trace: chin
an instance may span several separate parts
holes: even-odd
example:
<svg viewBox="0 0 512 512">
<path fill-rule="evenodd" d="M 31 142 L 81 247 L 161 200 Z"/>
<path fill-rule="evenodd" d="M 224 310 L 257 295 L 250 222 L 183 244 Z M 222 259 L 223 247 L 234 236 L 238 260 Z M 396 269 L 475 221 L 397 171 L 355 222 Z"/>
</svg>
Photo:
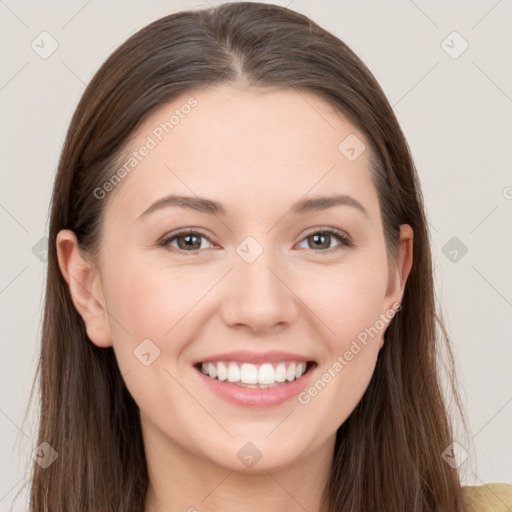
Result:
<svg viewBox="0 0 512 512">
<path fill-rule="evenodd" d="M 295 465 L 298 461 L 303 451 L 298 445 L 291 440 L 286 441 L 281 437 L 277 436 L 272 440 L 264 438 L 268 433 L 268 429 L 262 436 L 251 437 L 247 436 L 229 441 L 227 446 L 223 446 L 219 443 L 215 452 L 207 455 L 213 463 L 222 467 L 239 473 L 254 474 L 278 470 Z M 306 445 L 302 448 L 306 449 Z"/>
</svg>

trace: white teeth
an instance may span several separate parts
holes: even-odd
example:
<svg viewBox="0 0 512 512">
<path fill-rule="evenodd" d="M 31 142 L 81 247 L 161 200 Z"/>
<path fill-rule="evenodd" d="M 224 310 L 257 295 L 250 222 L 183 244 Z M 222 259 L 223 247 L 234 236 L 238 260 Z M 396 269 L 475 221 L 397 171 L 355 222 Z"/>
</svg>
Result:
<svg viewBox="0 0 512 512">
<path fill-rule="evenodd" d="M 235 363 L 229 363 L 227 374 L 227 378 L 228 382 L 236 382 L 240 381 L 240 370 L 239 366 Z"/>
<path fill-rule="evenodd" d="M 217 364 L 217 379 L 221 381 L 225 381 L 227 378 L 228 373 L 227 370 L 226 366 L 221 362 Z"/>
<path fill-rule="evenodd" d="M 300 362 L 301 373 L 299 377 L 298 378 L 303 375 L 306 371 L 307 367 L 307 363 L 303 362 L 301 364 Z"/>
<path fill-rule="evenodd" d="M 245 363 L 241 365 L 240 376 L 240 382 L 247 384 L 258 384 L 258 370 L 253 364 Z"/>
<path fill-rule="evenodd" d="M 276 368 L 275 373 L 275 381 L 280 383 L 285 381 L 286 379 L 286 367 L 283 363 L 279 363 Z"/>
<path fill-rule="evenodd" d="M 275 375 L 274 369 L 271 364 L 267 363 L 262 365 L 259 369 L 258 374 L 258 384 L 271 384 L 275 383 Z"/>
<path fill-rule="evenodd" d="M 218 375 L 217 374 L 216 366 L 210 363 L 208 365 L 208 373 L 210 377 L 214 378 Z"/>
<path fill-rule="evenodd" d="M 296 368 L 294 363 L 292 363 L 288 368 L 286 374 L 286 378 L 288 381 L 292 381 L 296 379 L 295 378 Z"/>
<path fill-rule="evenodd" d="M 202 373 L 220 381 L 226 381 L 242 385 L 245 387 L 258 388 L 275 387 L 276 383 L 291 382 L 301 377 L 305 372 L 307 366 L 305 362 L 297 363 L 293 362 L 289 363 L 280 363 L 276 364 L 266 363 L 258 366 L 250 363 L 242 363 L 228 362 L 230 363 L 218 362 L 210 363 L 202 363 L 201 368 Z"/>
</svg>

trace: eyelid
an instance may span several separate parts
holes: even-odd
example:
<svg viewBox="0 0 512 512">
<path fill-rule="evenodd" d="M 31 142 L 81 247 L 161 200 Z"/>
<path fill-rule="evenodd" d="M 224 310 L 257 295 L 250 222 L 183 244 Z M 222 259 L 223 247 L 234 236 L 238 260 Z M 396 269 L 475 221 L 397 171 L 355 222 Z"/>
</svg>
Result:
<svg viewBox="0 0 512 512">
<path fill-rule="evenodd" d="M 322 233 L 334 234 L 347 240 L 348 241 L 353 242 L 349 234 L 341 230 L 333 227 L 323 226 L 325 227 L 317 227 L 313 228 L 306 233 L 301 240 L 301 241 L 305 238 L 313 234 Z"/>
</svg>

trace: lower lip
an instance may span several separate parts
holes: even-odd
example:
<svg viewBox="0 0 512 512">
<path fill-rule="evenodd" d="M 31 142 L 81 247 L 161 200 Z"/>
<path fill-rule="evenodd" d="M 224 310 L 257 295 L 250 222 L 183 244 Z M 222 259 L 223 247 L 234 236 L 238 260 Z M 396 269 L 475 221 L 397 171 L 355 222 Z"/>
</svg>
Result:
<svg viewBox="0 0 512 512">
<path fill-rule="evenodd" d="M 259 407 L 263 408 L 276 406 L 289 400 L 298 395 L 307 385 L 315 368 L 312 367 L 298 379 L 291 382 L 286 382 L 271 388 L 261 389 L 247 388 L 230 383 L 226 381 L 220 381 L 205 375 L 199 369 L 195 369 L 203 381 L 209 388 L 209 389 L 222 398 L 239 406 L 250 407 L 254 408 Z"/>
</svg>

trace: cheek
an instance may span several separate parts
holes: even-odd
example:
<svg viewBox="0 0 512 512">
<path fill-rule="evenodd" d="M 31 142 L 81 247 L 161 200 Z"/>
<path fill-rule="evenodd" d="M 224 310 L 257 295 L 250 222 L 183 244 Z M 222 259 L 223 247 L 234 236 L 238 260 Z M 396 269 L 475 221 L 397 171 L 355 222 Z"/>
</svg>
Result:
<svg viewBox="0 0 512 512">
<path fill-rule="evenodd" d="M 324 333 L 322 337 L 317 334 L 318 342 L 324 349 L 321 365 L 318 369 L 316 378 L 299 398 L 299 402 L 305 406 L 315 410 L 315 414 L 327 418 L 326 427 L 329 431 L 334 431 L 345 421 L 362 397 L 372 377 L 379 352 L 379 344 L 386 326 L 381 317 L 387 285 L 387 267 L 380 261 L 375 260 L 364 264 L 341 267 L 335 271 L 331 268 L 328 273 L 316 272 L 309 281 L 316 286 L 302 289 L 301 296 L 317 318 L 318 332 Z"/>
<path fill-rule="evenodd" d="M 132 364 L 133 352 L 144 340 L 149 339 L 154 343 L 162 355 L 170 356 L 175 359 L 190 339 L 182 334 L 185 329 L 189 334 L 194 330 L 190 324 L 194 317 L 195 310 L 199 310 L 199 304 L 219 277 L 212 271 L 201 271 L 196 268 L 180 266 L 170 267 L 147 262 L 142 258 L 132 260 L 125 259 L 112 265 L 106 276 L 104 287 L 107 306 L 111 315 L 111 324 L 114 346 L 121 366 Z"/>
<path fill-rule="evenodd" d="M 337 351 L 344 350 L 347 344 L 361 332 L 374 325 L 383 311 L 383 307 L 387 286 L 387 268 L 381 261 L 376 260 L 357 265 L 346 265 L 335 268 L 315 269 L 308 277 L 304 272 L 300 279 L 300 290 L 299 295 L 324 326 L 321 329 L 330 341 L 331 348 Z"/>
<path fill-rule="evenodd" d="M 194 315 L 201 299 L 217 278 L 190 271 L 177 268 L 164 268 L 149 264 L 142 259 L 132 261 L 126 260 L 118 265 L 112 265 L 113 270 L 106 280 L 106 300 L 111 316 L 111 325 L 115 355 L 127 387 L 140 408 L 150 415 L 165 406 L 168 411 L 163 417 L 168 424 L 171 420 L 167 415 L 174 411 L 190 408 L 190 404 L 180 385 L 172 376 L 178 376 L 175 365 L 179 363 L 181 353 L 194 336 L 196 327 L 200 323 Z"/>
</svg>

